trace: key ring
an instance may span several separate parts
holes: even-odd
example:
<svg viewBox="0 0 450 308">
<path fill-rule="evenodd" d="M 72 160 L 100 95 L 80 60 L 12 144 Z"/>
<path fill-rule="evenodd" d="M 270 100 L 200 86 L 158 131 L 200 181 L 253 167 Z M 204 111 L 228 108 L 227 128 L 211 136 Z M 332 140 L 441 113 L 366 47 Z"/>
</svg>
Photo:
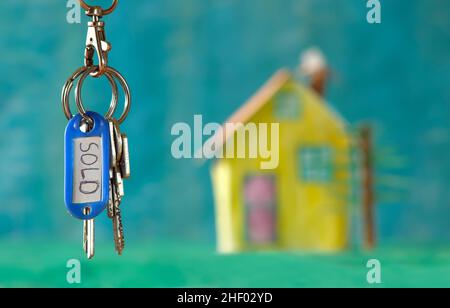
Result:
<svg viewBox="0 0 450 308">
<path fill-rule="evenodd" d="M 117 79 L 122 87 L 124 92 L 125 100 L 123 113 L 117 121 L 120 125 L 124 122 L 128 115 L 130 110 L 131 104 L 131 93 L 127 82 L 125 79 L 118 71 L 111 67 L 106 67 L 105 74 L 109 80 L 112 79 Z M 81 115 L 86 119 L 89 117 L 86 114 L 86 110 L 83 105 L 81 93 L 82 88 L 85 78 L 90 75 L 94 71 L 90 70 L 83 73 L 78 82 L 75 92 L 76 101 L 77 107 Z M 109 108 L 114 111 L 111 114 L 109 111 L 105 117 L 108 119 L 112 118 L 116 108 Z"/>
<path fill-rule="evenodd" d="M 107 67 L 107 73 L 113 77 L 117 80 L 118 80 L 122 87 L 123 88 L 125 100 L 124 104 L 124 108 L 122 114 L 118 120 L 116 121 L 120 124 L 122 124 L 126 119 L 130 111 L 131 107 L 132 100 L 131 93 L 129 86 L 125 78 L 115 69 L 111 67 Z"/>
<path fill-rule="evenodd" d="M 113 0 L 113 2 L 111 6 L 107 9 L 106 10 L 102 9 L 101 8 L 102 14 L 103 16 L 111 13 L 114 11 L 118 4 L 118 0 Z M 97 7 L 88 5 L 84 0 L 79 0 L 80 2 L 81 7 L 87 11 L 91 11 L 95 9 Z"/>
<path fill-rule="evenodd" d="M 66 82 L 64 86 L 62 91 L 61 98 L 63 110 L 65 115 L 68 120 L 72 119 L 74 115 L 72 113 L 70 108 L 69 99 L 69 95 L 71 91 L 73 86 L 73 82 L 82 75 L 88 75 L 97 69 L 94 65 L 93 67 L 82 67 L 75 71 L 72 75 Z M 118 96 L 118 90 L 117 85 L 113 77 L 107 74 L 107 78 L 111 86 L 112 90 L 112 97 L 111 101 L 110 106 L 104 118 L 111 118 L 115 112 L 117 108 Z M 84 111 L 84 118 L 91 122 L 91 120 Z"/>
</svg>

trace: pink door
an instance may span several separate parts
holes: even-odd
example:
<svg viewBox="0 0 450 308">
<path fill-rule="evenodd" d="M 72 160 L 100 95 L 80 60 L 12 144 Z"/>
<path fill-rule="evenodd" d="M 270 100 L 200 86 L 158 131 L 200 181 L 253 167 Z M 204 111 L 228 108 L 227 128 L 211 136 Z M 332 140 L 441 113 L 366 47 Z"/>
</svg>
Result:
<svg viewBox="0 0 450 308">
<path fill-rule="evenodd" d="M 270 175 L 264 175 L 262 176 L 252 176 L 247 178 L 245 182 L 245 197 L 246 215 L 247 239 L 250 244 L 265 245 L 273 244 L 276 240 L 276 231 L 277 227 L 276 218 L 276 192 L 275 177 Z"/>
</svg>

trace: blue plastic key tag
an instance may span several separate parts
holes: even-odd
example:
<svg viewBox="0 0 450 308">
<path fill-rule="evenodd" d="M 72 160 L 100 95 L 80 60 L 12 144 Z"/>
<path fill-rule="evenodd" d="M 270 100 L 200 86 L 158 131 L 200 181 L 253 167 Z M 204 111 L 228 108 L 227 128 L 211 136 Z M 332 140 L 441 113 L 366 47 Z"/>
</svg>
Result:
<svg viewBox="0 0 450 308">
<path fill-rule="evenodd" d="M 89 220 L 94 218 L 100 214 L 106 207 L 109 201 L 109 180 L 110 158 L 110 146 L 109 125 L 106 119 L 102 116 L 94 112 L 87 112 L 87 114 L 94 122 L 92 129 L 87 132 L 83 132 L 80 127 L 82 123 L 83 117 L 79 114 L 73 117 L 69 122 L 65 132 L 65 202 L 67 209 L 72 216 L 84 220 Z"/>
</svg>

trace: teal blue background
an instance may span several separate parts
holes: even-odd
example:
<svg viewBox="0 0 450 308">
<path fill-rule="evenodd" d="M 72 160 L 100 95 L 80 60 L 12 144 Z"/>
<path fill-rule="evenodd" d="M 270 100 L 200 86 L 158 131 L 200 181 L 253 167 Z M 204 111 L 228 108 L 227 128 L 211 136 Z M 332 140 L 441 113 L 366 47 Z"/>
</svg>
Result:
<svg viewBox="0 0 450 308">
<path fill-rule="evenodd" d="M 382 0 L 382 25 L 369 25 L 366 21 L 366 2 L 357 0 L 138 0 L 122 1 L 115 13 L 105 18 L 107 37 L 113 46 L 109 63 L 122 72 L 132 87 L 134 101 L 131 114 L 121 129 L 129 135 L 133 177 L 125 183 L 126 195 L 122 206 L 128 242 L 172 239 L 214 243 L 214 213 L 208 165 L 188 160 L 177 161 L 171 157 L 171 125 L 180 121 L 192 123 L 194 114 L 204 114 L 204 121 L 222 122 L 280 67 L 296 68 L 301 50 L 317 45 L 326 55 L 333 72 L 327 97 L 352 124 L 370 120 L 377 128 L 377 144 L 394 147 L 407 163 L 400 169 L 378 169 L 381 180 L 383 174 L 406 179 L 401 197 L 391 201 L 379 200 L 377 218 L 381 243 L 447 243 L 450 239 L 450 191 L 448 187 L 450 175 L 450 2 L 446 0 Z M 82 15 L 82 24 L 67 24 L 65 1 L 44 0 L 36 1 L 1 0 L 0 6 L 0 238 L 27 241 L 58 239 L 76 241 L 81 239 L 81 224 L 67 214 L 63 201 L 63 133 L 67 123 L 60 106 L 61 86 L 74 70 L 82 65 L 87 19 Z M 97 111 L 106 110 L 110 95 L 108 82 L 88 80 L 83 92 L 86 105 Z M 104 217 L 98 220 L 98 241 L 111 241 L 110 222 Z M 390 190 L 381 184 L 378 189 L 382 195 Z"/>
</svg>

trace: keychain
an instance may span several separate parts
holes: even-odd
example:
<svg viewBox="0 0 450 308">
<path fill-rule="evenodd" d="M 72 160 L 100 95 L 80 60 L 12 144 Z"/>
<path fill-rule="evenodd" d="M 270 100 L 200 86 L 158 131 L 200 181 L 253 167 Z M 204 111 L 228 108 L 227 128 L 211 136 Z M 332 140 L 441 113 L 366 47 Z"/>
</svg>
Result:
<svg viewBox="0 0 450 308">
<path fill-rule="evenodd" d="M 127 136 L 121 132 L 120 127 L 127 117 L 131 107 L 131 95 L 128 84 L 122 75 L 116 70 L 108 65 L 108 56 L 111 46 L 106 40 L 103 17 L 113 12 L 117 6 L 119 0 L 113 0 L 111 7 L 105 10 L 97 6 L 88 6 L 85 1 L 80 0 L 80 4 L 86 11 L 86 15 L 92 18 L 88 25 L 84 62 L 84 66 L 75 71 L 65 84 L 62 91 L 62 103 L 64 113 L 69 121 L 65 133 L 65 204 L 67 209 L 72 216 L 83 221 L 83 246 L 87 256 L 90 260 L 94 255 L 94 219 L 106 209 L 108 217 L 112 220 L 115 245 L 116 252 L 121 255 L 125 245 L 120 207 L 124 192 L 124 186 L 123 179 L 130 178 L 130 164 Z M 104 116 L 92 111 L 87 111 L 84 107 L 81 94 L 83 83 L 88 76 L 96 78 L 105 76 L 111 85 L 112 97 L 109 108 Z M 118 119 L 114 118 L 118 100 L 117 80 L 123 89 L 125 98 L 123 114 Z M 78 79 L 75 91 L 75 98 L 78 114 L 72 115 L 69 103 L 69 98 L 74 82 Z M 94 54 L 98 59 L 98 64 L 94 65 Z"/>
</svg>

